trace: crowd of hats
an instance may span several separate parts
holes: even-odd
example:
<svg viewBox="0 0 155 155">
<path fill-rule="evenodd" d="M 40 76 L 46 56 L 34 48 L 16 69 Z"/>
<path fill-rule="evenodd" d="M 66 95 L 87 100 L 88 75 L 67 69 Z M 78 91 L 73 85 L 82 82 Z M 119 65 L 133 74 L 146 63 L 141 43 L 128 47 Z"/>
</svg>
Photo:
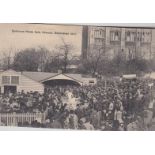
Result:
<svg viewBox="0 0 155 155">
<path fill-rule="evenodd" d="M 9 93 L 7 94 L 0 94 L 0 113 L 10 113 L 14 112 L 19 113 L 46 113 L 46 122 L 42 123 L 35 121 L 31 124 L 25 124 L 22 126 L 43 127 L 48 128 L 67 129 L 106 130 L 143 130 L 144 126 L 143 119 L 144 115 L 143 114 L 148 107 L 151 100 L 150 89 L 148 85 L 150 81 L 145 81 L 138 80 L 134 81 L 127 81 L 123 82 L 109 81 L 100 81 L 96 85 L 90 86 L 83 86 L 79 87 L 75 86 L 54 86 L 56 87 L 46 89 L 44 94 L 40 94 L 36 92 L 32 92 L 26 93 L 23 92 L 14 94 Z M 67 101 L 66 96 L 67 98 L 66 92 L 70 92 L 77 101 L 76 108 L 68 107 L 69 98 Z M 18 125 L 21 126 L 21 124 Z"/>
</svg>

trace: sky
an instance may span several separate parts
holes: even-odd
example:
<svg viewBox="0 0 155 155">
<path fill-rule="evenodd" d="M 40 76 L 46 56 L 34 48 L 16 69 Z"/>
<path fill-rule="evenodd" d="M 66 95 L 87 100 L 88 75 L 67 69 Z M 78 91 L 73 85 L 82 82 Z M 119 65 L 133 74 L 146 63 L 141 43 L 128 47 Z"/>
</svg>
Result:
<svg viewBox="0 0 155 155">
<path fill-rule="evenodd" d="M 44 47 L 52 51 L 55 47 L 56 46 L 63 45 L 63 43 L 62 39 L 67 43 L 72 44 L 74 48 L 74 52 L 76 56 L 81 54 L 82 34 L 82 28 L 81 26 L 61 25 L 56 25 L 36 24 L 0 24 L 0 56 L 1 58 L 3 53 L 7 53 L 12 50 L 12 54 L 17 53 L 15 52 L 22 50 L 20 49 L 31 48 Z"/>
</svg>

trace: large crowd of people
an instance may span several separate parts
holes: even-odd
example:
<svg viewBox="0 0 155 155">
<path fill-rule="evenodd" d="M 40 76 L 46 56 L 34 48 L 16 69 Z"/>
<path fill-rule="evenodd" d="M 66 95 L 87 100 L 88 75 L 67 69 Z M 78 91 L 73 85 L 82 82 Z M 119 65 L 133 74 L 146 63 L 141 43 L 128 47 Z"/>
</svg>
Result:
<svg viewBox="0 0 155 155">
<path fill-rule="evenodd" d="M 150 124 L 146 120 L 148 113 L 153 118 L 153 103 L 151 108 L 150 103 L 154 102 L 153 95 L 153 91 L 150 91 L 151 89 L 149 85 L 150 81 L 136 80 L 114 81 L 109 81 L 98 81 L 98 83 L 94 85 L 84 86 L 76 87 L 78 86 L 56 86 L 51 88 L 47 88 L 43 94 L 40 94 L 36 92 L 32 92 L 26 93 L 22 92 L 14 94 L 10 93 L 6 94 L 0 94 L 0 113 L 45 113 L 46 117 L 44 122 L 39 122 L 36 120 L 31 123 L 27 122 L 23 123 L 19 122 L 19 126 L 43 127 L 46 128 L 67 129 L 90 130 L 116 131 L 133 130 L 147 130 Z"/>
</svg>

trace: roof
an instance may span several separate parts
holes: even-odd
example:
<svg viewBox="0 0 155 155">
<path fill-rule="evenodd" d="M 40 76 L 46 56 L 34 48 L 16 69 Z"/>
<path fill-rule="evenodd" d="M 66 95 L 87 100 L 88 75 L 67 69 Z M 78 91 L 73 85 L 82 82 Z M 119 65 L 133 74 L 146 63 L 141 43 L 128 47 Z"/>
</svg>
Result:
<svg viewBox="0 0 155 155">
<path fill-rule="evenodd" d="M 52 80 L 59 80 L 57 79 L 66 80 L 70 80 L 75 81 L 80 84 L 82 84 L 82 79 L 79 77 L 82 77 L 78 74 L 74 74 L 74 77 L 72 74 L 68 75 L 70 74 L 65 74 L 59 73 L 61 74 L 58 74 L 54 76 L 52 76 L 41 81 L 39 82 L 44 82 Z"/>
<path fill-rule="evenodd" d="M 41 81 L 45 81 L 43 80 L 49 79 L 60 74 L 61 73 L 56 73 L 42 72 L 30 72 L 24 71 L 26 72 L 22 72 L 23 75 L 28 77 L 36 81 L 40 82 Z M 62 74 L 76 80 L 81 82 L 82 81 L 82 77 L 81 74 Z"/>
<path fill-rule="evenodd" d="M 29 72 L 25 71 L 21 73 L 23 74 L 23 75 L 28 77 L 36 81 L 38 81 L 38 82 L 51 77 L 56 75 L 59 73 L 55 73 L 43 72 Z"/>
<path fill-rule="evenodd" d="M 2 72 L 8 72 L 8 71 L 19 73 L 33 80 L 38 82 L 42 82 L 47 80 L 54 79 L 57 77 L 59 78 L 70 79 L 74 80 L 81 83 L 83 82 L 83 78 L 87 78 L 82 76 L 84 75 L 80 74 L 75 74 L 65 73 L 67 74 L 63 73 L 58 73 L 42 72 L 34 72 L 28 71 L 18 72 L 14 70 L 7 70 Z"/>
<path fill-rule="evenodd" d="M 79 81 L 82 81 L 82 77 L 81 74 L 63 74 L 70 77 Z"/>
<path fill-rule="evenodd" d="M 7 69 L 9 70 L 2 70 L 1 69 L 0 74 L 4 74 L 6 73 L 9 74 L 7 73 L 12 74 L 18 74 L 18 75 L 22 73 L 20 72 L 18 72 L 12 69 Z"/>
</svg>

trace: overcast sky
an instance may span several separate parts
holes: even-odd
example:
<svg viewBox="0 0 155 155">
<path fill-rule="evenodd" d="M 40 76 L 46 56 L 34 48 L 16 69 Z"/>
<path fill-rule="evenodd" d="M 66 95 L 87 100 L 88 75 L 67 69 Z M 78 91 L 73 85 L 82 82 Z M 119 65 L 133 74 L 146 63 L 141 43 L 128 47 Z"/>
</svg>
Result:
<svg viewBox="0 0 155 155">
<path fill-rule="evenodd" d="M 82 38 L 81 40 L 82 34 L 81 36 L 82 31 L 82 27 L 80 26 L 57 25 L 53 25 L 33 24 L 0 24 L 0 53 L 6 52 L 7 53 L 10 49 L 14 53 L 15 51 L 19 51 L 20 49 L 31 48 L 40 46 L 45 47 L 50 50 L 51 50 L 57 45 L 61 45 L 63 44 L 62 39 L 63 38 L 66 43 L 69 43 L 73 45 L 75 54 L 80 55 L 81 53 L 81 48 Z"/>
</svg>

